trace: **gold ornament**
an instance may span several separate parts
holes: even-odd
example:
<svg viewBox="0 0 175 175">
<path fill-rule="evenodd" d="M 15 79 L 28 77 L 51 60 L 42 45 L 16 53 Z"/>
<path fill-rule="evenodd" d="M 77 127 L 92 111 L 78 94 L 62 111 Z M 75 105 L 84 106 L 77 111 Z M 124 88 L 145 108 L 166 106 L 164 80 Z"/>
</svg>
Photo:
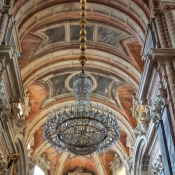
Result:
<svg viewBox="0 0 175 175">
<path fill-rule="evenodd" d="M 86 35 L 86 31 L 83 27 L 80 31 L 80 35 L 84 35 L 85 36 Z"/>
<path fill-rule="evenodd" d="M 81 17 L 85 17 L 86 15 L 86 10 L 85 12 L 84 10 L 80 12 Z"/>
<path fill-rule="evenodd" d="M 87 22 L 85 19 L 81 19 L 79 23 L 80 23 L 80 26 L 84 28 L 85 26 L 86 28 Z"/>
<path fill-rule="evenodd" d="M 85 43 L 81 43 L 80 48 L 83 53 L 87 48 L 87 47 Z"/>
<path fill-rule="evenodd" d="M 84 52 L 83 51 L 79 58 L 79 60 L 82 65 L 83 67 L 84 65 L 87 60 L 86 56 Z"/>
<path fill-rule="evenodd" d="M 86 4 L 86 0 L 80 0 L 81 5 L 82 4 Z"/>
<path fill-rule="evenodd" d="M 86 4 L 81 4 L 80 9 L 83 10 L 81 11 L 86 10 Z"/>
<path fill-rule="evenodd" d="M 80 36 L 79 40 L 81 43 L 85 43 L 87 40 L 88 39 L 84 36 Z"/>
</svg>

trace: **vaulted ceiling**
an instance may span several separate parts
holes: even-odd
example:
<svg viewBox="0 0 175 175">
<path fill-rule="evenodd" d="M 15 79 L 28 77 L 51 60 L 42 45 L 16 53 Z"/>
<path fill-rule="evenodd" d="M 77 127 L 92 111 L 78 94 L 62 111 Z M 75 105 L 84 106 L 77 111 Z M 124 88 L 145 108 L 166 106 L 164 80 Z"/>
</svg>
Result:
<svg viewBox="0 0 175 175">
<path fill-rule="evenodd" d="M 87 30 L 87 52 L 88 60 L 85 67 L 85 71 L 93 81 L 93 91 L 91 96 L 91 100 L 93 104 L 98 102 L 113 111 L 118 120 L 121 132 L 120 140 L 115 146 L 101 155 L 95 154 L 88 157 L 70 155 L 66 153 L 57 151 L 48 144 L 44 137 L 44 126 L 46 119 L 48 113 L 53 110 L 56 105 L 62 105 L 72 103 L 75 99 L 72 90 L 72 83 L 81 68 L 78 59 L 80 53 L 79 46 L 79 19 L 80 21 L 79 9 L 80 5 L 78 0 L 19 0 L 14 2 L 13 10 L 12 12 L 15 17 L 20 51 L 19 63 L 24 87 L 30 94 L 31 111 L 28 119 L 28 124 L 25 130 L 26 145 L 29 143 L 31 138 L 34 137 L 33 153 L 32 154 L 34 161 L 45 151 L 47 157 L 51 162 L 50 175 L 62 174 L 64 175 L 69 171 L 74 170 L 77 166 L 81 166 L 97 175 L 111 175 L 110 163 L 116 155 L 120 156 L 122 163 L 130 154 L 128 143 L 133 144 L 135 140 L 135 136 L 133 129 L 136 125 L 136 121 L 130 110 L 132 106 L 132 97 L 138 88 L 143 68 L 143 62 L 140 55 L 150 14 L 147 2 L 140 0 L 87 0 L 87 18 L 88 23 Z"/>
</svg>

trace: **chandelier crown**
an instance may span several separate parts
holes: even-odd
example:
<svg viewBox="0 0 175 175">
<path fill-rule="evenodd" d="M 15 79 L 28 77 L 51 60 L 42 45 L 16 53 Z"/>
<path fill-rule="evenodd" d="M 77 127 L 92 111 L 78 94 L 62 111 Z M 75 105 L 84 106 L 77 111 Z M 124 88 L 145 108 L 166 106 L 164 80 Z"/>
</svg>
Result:
<svg viewBox="0 0 175 175">
<path fill-rule="evenodd" d="M 88 79 L 87 73 L 86 75 L 84 72 L 82 72 L 78 75 L 78 79 L 75 80 L 73 84 L 73 89 L 76 100 L 76 111 L 82 111 L 84 110 L 89 111 L 91 107 L 89 106 L 91 106 L 90 101 L 90 96 L 92 89 L 92 81 L 89 77 Z"/>
</svg>

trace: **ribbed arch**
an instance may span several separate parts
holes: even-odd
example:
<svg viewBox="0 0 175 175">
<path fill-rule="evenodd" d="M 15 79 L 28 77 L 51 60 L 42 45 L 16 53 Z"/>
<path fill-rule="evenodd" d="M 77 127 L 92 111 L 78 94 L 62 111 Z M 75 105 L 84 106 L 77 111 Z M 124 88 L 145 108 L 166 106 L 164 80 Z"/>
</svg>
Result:
<svg viewBox="0 0 175 175">
<path fill-rule="evenodd" d="M 79 20 L 79 4 L 75 3 L 65 4 L 60 4 L 59 2 L 57 7 L 57 3 L 44 6 L 42 3 L 40 8 L 38 4 L 37 8 L 32 0 L 31 2 L 31 0 L 26 3 L 24 7 L 22 7 L 15 17 L 15 21 L 16 20 L 18 25 L 19 33 L 20 40 L 22 40 L 26 34 L 34 28 L 34 26 L 38 26 L 45 22 L 46 20 L 48 24 L 49 22 L 50 21 L 54 22 L 54 21 L 58 23 L 62 21 L 68 21 Z M 148 21 L 145 15 L 139 7 L 133 3 L 131 6 L 135 9 L 137 9 L 137 12 L 124 6 L 121 6 L 121 4 L 114 5 L 110 7 L 106 8 L 106 6 L 99 4 L 94 3 L 90 4 L 87 5 L 88 9 L 88 10 L 92 11 L 87 16 L 88 21 L 102 19 L 100 18 L 106 19 L 104 18 L 109 19 L 113 21 L 119 21 L 117 22 L 121 24 L 121 26 L 126 25 L 128 29 L 132 31 L 138 38 L 141 43 L 143 40 L 145 31 L 147 26 L 145 25 Z M 107 10 L 104 14 L 104 9 L 108 9 Z M 66 13 L 66 15 L 62 16 L 63 13 Z M 66 8 L 69 7 L 71 8 Z M 98 9 L 97 11 L 95 10 Z"/>
</svg>

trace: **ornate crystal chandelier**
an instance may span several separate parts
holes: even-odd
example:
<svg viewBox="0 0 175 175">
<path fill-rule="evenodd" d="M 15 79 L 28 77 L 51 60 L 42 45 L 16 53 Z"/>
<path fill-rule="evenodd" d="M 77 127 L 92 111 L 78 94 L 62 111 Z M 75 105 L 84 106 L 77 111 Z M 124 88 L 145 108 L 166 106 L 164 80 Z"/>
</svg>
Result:
<svg viewBox="0 0 175 175">
<path fill-rule="evenodd" d="M 91 154 L 95 152 L 103 152 L 108 149 L 116 143 L 119 138 L 120 134 L 118 125 L 115 116 L 110 112 L 102 107 L 99 110 L 99 106 L 97 105 L 93 108 L 90 101 L 90 96 L 92 89 L 92 82 L 91 80 L 84 71 L 84 66 L 87 59 L 85 54 L 86 46 L 86 29 L 87 21 L 85 20 L 86 12 L 86 0 L 80 0 L 81 6 L 81 17 L 80 24 L 81 28 L 80 33 L 80 38 L 81 46 L 80 44 L 81 54 L 79 60 L 82 66 L 82 72 L 78 76 L 78 78 L 74 81 L 73 85 L 73 89 L 76 100 L 75 104 L 69 106 L 69 108 L 63 108 L 57 111 L 56 109 L 48 115 L 48 116 L 45 128 L 45 137 L 48 142 L 55 148 L 60 151 L 67 151 L 77 155 L 87 155 Z"/>
</svg>

